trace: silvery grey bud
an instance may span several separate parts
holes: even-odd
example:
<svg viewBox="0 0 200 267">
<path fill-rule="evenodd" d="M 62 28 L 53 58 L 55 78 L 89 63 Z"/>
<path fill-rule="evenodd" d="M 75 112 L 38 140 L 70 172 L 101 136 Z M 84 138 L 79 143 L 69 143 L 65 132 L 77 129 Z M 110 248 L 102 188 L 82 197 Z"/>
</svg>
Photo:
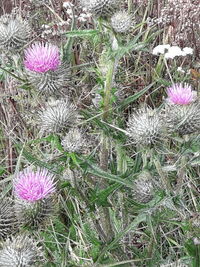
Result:
<svg viewBox="0 0 200 267">
<path fill-rule="evenodd" d="M 76 125 L 78 116 L 77 113 L 75 106 L 68 101 L 70 100 L 57 100 L 53 103 L 48 103 L 46 108 L 43 108 L 39 113 L 39 121 L 42 132 L 43 131 L 54 133 L 58 133 L 68 129 L 75 126 Z"/>
<path fill-rule="evenodd" d="M 200 131 L 200 102 L 196 101 L 191 103 L 187 105 L 165 104 L 164 115 L 164 120 L 166 124 L 167 128 L 169 132 L 177 132 L 182 135 L 195 133 Z"/>
<path fill-rule="evenodd" d="M 6 14 L 0 17 L 0 48 L 11 51 L 21 49 L 28 41 L 30 37 L 31 33 L 31 29 L 27 22 L 22 19 L 22 18 L 18 16 L 14 18 L 14 16 L 12 15 Z"/>
<path fill-rule="evenodd" d="M 128 121 L 128 125 L 127 129 L 128 135 L 133 141 L 133 143 L 138 144 L 145 146 L 147 145 L 154 144 L 159 141 L 162 137 L 163 133 L 163 126 L 162 121 L 159 114 L 157 110 L 154 110 L 150 108 L 142 108 L 131 115 Z"/>
<path fill-rule="evenodd" d="M 134 187 L 133 192 L 132 190 L 134 200 L 138 202 L 145 203 L 149 202 L 153 198 L 155 190 L 156 184 L 153 178 L 148 171 L 143 171 L 137 178 L 134 182 Z"/>
<path fill-rule="evenodd" d="M 125 11 L 120 11 L 116 13 L 111 17 L 111 25 L 115 32 L 119 33 L 123 33 L 128 32 L 132 24 L 132 16 L 130 15 Z"/>
<path fill-rule="evenodd" d="M 38 243 L 28 236 L 26 235 L 20 235 L 6 240 L 2 245 L 2 249 L 0 251 L 0 267 L 23 267 L 36 266 L 35 264 L 39 263 L 43 260 L 43 256 L 40 247 L 38 247 Z"/>
<path fill-rule="evenodd" d="M 99 17 L 108 17 L 112 16 L 112 15 L 119 7 L 119 3 L 120 5 L 121 0 L 81 0 L 82 5 L 86 8 L 92 13 L 96 16 Z"/>
</svg>

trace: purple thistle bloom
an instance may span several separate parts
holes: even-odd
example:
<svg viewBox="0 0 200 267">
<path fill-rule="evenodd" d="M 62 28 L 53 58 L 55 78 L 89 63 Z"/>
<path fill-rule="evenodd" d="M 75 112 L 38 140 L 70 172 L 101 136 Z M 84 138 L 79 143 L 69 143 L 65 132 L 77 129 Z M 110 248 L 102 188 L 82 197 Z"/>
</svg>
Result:
<svg viewBox="0 0 200 267">
<path fill-rule="evenodd" d="M 50 70 L 56 70 L 59 66 L 61 63 L 60 58 L 59 51 L 58 47 L 49 43 L 45 43 L 47 44 L 40 42 L 42 43 L 36 43 L 32 44 L 32 46 L 25 50 L 25 58 L 24 63 L 26 68 L 32 71 L 42 73 L 46 72 Z"/>
<path fill-rule="evenodd" d="M 48 195 L 54 192 L 55 192 L 56 189 L 53 175 L 49 173 L 46 169 L 39 169 L 35 172 L 29 168 L 19 173 L 14 183 L 14 191 L 17 196 L 21 199 L 30 202 L 34 202 L 44 198 Z"/>
<path fill-rule="evenodd" d="M 196 100 L 197 94 L 194 90 L 192 90 L 191 86 L 187 84 L 184 84 L 184 87 L 181 83 L 179 84 L 175 84 L 168 88 L 167 91 L 168 97 L 167 99 L 170 104 L 187 105 Z"/>
</svg>

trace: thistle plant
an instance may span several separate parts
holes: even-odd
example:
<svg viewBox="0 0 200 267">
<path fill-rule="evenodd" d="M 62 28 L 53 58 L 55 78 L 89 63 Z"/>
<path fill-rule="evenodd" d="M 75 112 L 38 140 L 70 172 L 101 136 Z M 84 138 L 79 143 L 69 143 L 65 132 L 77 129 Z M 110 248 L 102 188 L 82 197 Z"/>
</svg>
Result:
<svg viewBox="0 0 200 267">
<path fill-rule="evenodd" d="M 43 241 L 48 261 L 45 265 L 66 266 L 109 266 L 124 265 L 128 267 L 159 266 L 184 266 L 190 263 L 195 267 L 200 267 L 198 255 L 199 249 L 199 158 L 200 105 L 198 97 L 199 85 L 198 52 L 197 44 L 191 43 L 190 47 L 185 47 L 184 43 L 178 45 L 172 38 L 175 24 L 162 23 L 167 27 L 158 31 L 157 24 L 150 25 L 148 17 L 160 16 L 164 6 L 168 6 L 173 1 L 105 0 L 77 0 L 64 2 L 62 7 L 59 0 L 54 1 L 40 1 L 38 14 L 38 4 L 29 5 L 25 0 L 20 7 L 20 11 L 25 21 L 30 21 L 33 29 L 37 29 L 29 46 L 26 29 L 13 35 L 20 33 L 6 48 L 3 41 L 2 51 L 14 47 L 18 39 L 23 41 L 16 46 L 19 51 L 24 49 L 24 54 L 13 55 L 2 60 L 0 68 L 0 123 L 0 177 L 1 204 L 0 209 L 0 236 L 2 243 L 0 250 L 0 266 L 31 266 L 44 265 L 38 242 L 34 241 L 29 235 L 33 234 Z M 4 36 L 5 42 L 9 39 L 4 29 L 16 29 L 9 26 L 8 16 L 14 20 L 14 16 L 6 15 L 0 23 L 0 36 Z M 14 94 L 8 94 L 10 77 L 18 79 L 19 83 L 12 83 Z M 65 96 L 63 90 L 71 81 L 73 76 L 74 85 Z M 34 167 L 18 171 L 22 167 L 30 164 Z M 177 71 L 178 66 L 185 70 L 184 74 Z M 183 10 L 187 10 L 185 4 L 191 0 L 184 0 Z M 22 234 L 26 228 L 29 234 Z M 70 68 L 72 75 L 68 75 Z"/>
<path fill-rule="evenodd" d="M 61 91 L 67 80 L 67 70 L 65 65 L 61 63 L 61 61 L 58 47 L 49 43 L 44 43 L 35 43 L 25 50 L 25 58 L 24 63 L 28 77 L 28 78 L 31 83 L 35 88 L 37 90 L 41 93 L 54 94 Z"/>
<path fill-rule="evenodd" d="M 31 33 L 31 29 L 27 21 L 24 20 L 19 16 L 14 17 L 14 15 L 5 14 L 0 17 L 0 49 L 7 51 L 13 52 L 23 48 L 23 46 L 28 43 L 29 38 L 30 40 Z"/>
<path fill-rule="evenodd" d="M 41 247 L 38 246 L 38 242 L 37 242 L 27 235 L 23 234 L 24 235 L 19 235 L 15 237 L 12 236 L 12 237 L 8 239 L 4 242 L 2 244 L 0 252 L 0 266 L 3 267 L 11 267 L 11 266 L 15 267 L 22 266 L 20 267 L 36 266 L 36 264 L 41 263 L 43 260 L 43 254 L 41 250 Z"/>
<path fill-rule="evenodd" d="M 54 213 L 55 207 L 55 193 L 56 189 L 55 185 L 54 176 L 45 169 L 38 169 L 34 171 L 28 168 L 19 173 L 15 178 L 14 183 L 15 208 L 15 211 L 19 221 L 23 224 L 28 225 L 38 226 L 47 221 L 48 218 Z"/>
</svg>

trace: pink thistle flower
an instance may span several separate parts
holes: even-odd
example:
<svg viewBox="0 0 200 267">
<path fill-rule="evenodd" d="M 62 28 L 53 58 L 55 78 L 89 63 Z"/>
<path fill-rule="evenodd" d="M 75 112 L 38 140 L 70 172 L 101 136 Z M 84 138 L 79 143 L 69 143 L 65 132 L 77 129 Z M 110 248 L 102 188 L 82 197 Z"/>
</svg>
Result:
<svg viewBox="0 0 200 267">
<path fill-rule="evenodd" d="M 28 168 L 21 172 L 20 172 L 16 179 L 14 183 L 14 191 L 18 198 L 30 202 L 35 202 L 46 197 L 48 195 L 55 192 L 56 189 L 53 175 L 49 173 L 46 169 L 39 169 L 35 172 L 33 171 L 29 168 Z"/>
<path fill-rule="evenodd" d="M 181 84 L 175 84 L 173 85 L 167 89 L 167 92 L 168 96 L 167 101 L 172 104 L 185 105 L 191 104 L 190 103 L 195 101 L 197 97 L 197 93 L 193 90 L 192 89 L 190 85 L 186 84 L 184 84 L 184 86 Z"/>
<path fill-rule="evenodd" d="M 59 51 L 58 47 L 49 43 L 33 43 L 32 46 L 25 50 L 25 58 L 24 63 L 26 68 L 32 71 L 42 73 L 46 72 L 50 70 L 55 70 L 58 68 L 61 63 L 60 58 Z"/>
</svg>

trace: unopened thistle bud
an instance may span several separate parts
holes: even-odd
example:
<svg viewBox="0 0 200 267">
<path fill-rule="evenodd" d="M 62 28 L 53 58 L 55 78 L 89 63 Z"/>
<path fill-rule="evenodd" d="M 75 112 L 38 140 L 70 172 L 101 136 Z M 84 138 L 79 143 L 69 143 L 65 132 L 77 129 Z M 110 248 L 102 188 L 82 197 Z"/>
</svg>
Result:
<svg viewBox="0 0 200 267">
<path fill-rule="evenodd" d="M 81 0 L 82 5 L 86 8 L 92 13 L 96 16 L 99 17 L 108 17 L 112 16 L 112 15 L 119 7 L 119 3 L 120 5 L 121 0 Z"/>
<path fill-rule="evenodd" d="M 128 121 L 128 129 L 127 127 L 128 136 L 132 139 L 134 144 L 139 145 L 147 146 L 148 145 L 154 144 L 159 141 L 162 137 L 163 133 L 163 127 L 161 119 L 159 114 L 157 110 L 154 110 L 150 108 L 142 108 L 136 112 L 131 115 Z"/>
<path fill-rule="evenodd" d="M 116 13 L 111 17 L 111 25 L 114 31 L 118 33 L 123 33 L 128 32 L 132 24 L 132 17 L 125 11 L 120 11 Z"/>
<path fill-rule="evenodd" d="M 175 84 L 167 90 L 168 95 L 167 102 L 165 106 L 165 111 L 164 113 L 165 119 L 164 119 L 167 126 L 169 132 L 177 132 L 182 135 L 194 133 L 200 131 L 200 104 L 197 99 L 197 95 L 195 91 L 193 91 L 189 85 Z"/>
<path fill-rule="evenodd" d="M 13 205 L 13 201 L 9 198 L 4 198 L 6 199 L 1 200 L 0 205 L 0 239 L 3 239 L 12 234 L 15 232 L 16 228 L 17 221 L 16 218 Z"/>
<path fill-rule="evenodd" d="M 165 264 L 161 264 L 160 267 L 189 267 L 190 265 L 184 263 L 179 260 L 179 261 L 169 263 Z"/>
<path fill-rule="evenodd" d="M 46 222 L 49 217 L 54 213 L 55 205 L 55 193 L 56 189 L 54 180 L 54 176 L 45 169 L 38 169 L 37 171 L 33 171 L 28 168 L 18 174 L 14 181 L 15 208 L 16 214 L 20 223 L 31 226 L 38 226 L 42 223 Z"/>
<path fill-rule="evenodd" d="M 76 110 L 75 106 L 72 104 L 67 100 L 66 101 L 62 100 L 58 100 L 53 103 L 48 103 L 47 107 L 42 109 L 39 113 L 39 120 L 40 126 L 42 131 L 44 131 L 52 133 L 58 133 L 68 129 L 75 126 L 76 125 L 78 116 Z"/>
<path fill-rule="evenodd" d="M 149 172 L 145 171 L 141 173 L 134 182 L 134 187 L 133 192 L 132 190 L 134 200 L 138 202 L 145 203 L 149 202 L 153 198 L 155 190 L 155 183 L 152 176 L 151 176 Z"/>
<path fill-rule="evenodd" d="M 27 22 L 23 20 L 22 19 L 21 17 L 17 16 L 15 19 L 13 15 L 9 15 L 7 14 L 0 17 L 0 48 L 5 50 L 8 51 L 8 50 L 12 52 L 14 49 L 14 51 L 22 48 L 28 41 L 30 37 L 31 33 L 31 29 Z"/>
<path fill-rule="evenodd" d="M 61 64 L 60 56 L 58 47 L 49 43 L 33 43 L 32 46 L 25 50 L 25 59 L 24 63 L 26 70 L 27 75 L 30 82 L 35 88 L 37 90 L 42 93 L 55 93 L 60 91 L 63 87 L 68 79 L 67 78 L 67 69 L 65 64 Z"/>
<path fill-rule="evenodd" d="M 83 135 L 80 131 L 80 129 L 71 129 L 66 135 L 63 140 L 62 143 L 63 146 L 66 151 L 70 152 L 74 152 L 79 153 L 83 152 L 84 148 L 86 145 L 86 141 L 83 136 Z"/>
<path fill-rule="evenodd" d="M 9 238 L 4 242 L 2 244 L 2 248 L 0 251 L 0 267 L 23 267 L 36 266 L 37 263 L 41 263 L 42 260 L 43 262 L 43 254 L 41 250 L 41 247 L 38 247 L 38 243 L 28 236 L 26 235 L 20 235 L 18 236 Z"/>
</svg>

